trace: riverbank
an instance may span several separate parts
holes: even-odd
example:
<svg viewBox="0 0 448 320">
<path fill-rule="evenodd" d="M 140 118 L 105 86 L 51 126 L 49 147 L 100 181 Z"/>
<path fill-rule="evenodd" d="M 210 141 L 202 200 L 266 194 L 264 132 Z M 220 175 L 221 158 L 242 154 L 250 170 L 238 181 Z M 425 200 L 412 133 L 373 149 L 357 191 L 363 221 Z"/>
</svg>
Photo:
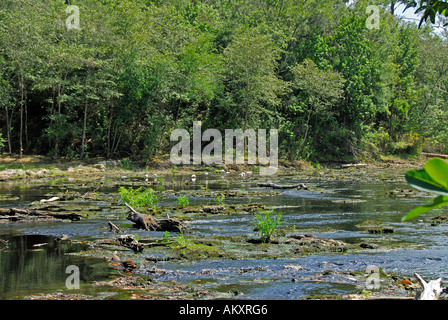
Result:
<svg viewBox="0 0 448 320">
<path fill-rule="evenodd" d="M 211 172 L 223 170 L 230 173 L 234 173 L 246 171 L 258 171 L 261 166 L 255 165 L 249 165 L 223 164 L 211 166 L 201 165 L 174 165 L 170 162 L 169 155 L 156 157 L 148 163 L 135 162 L 125 159 L 117 160 L 93 159 L 81 161 L 82 160 L 75 160 L 53 159 L 48 157 L 38 156 L 25 156 L 21 159 L 17 156 L 0 156 L 0 181 L 20 179 L 35 178 L 73 176 L 94 176 L 96 175 L 103 176 L 107 174 L 118 175 L 140 172 L 144 174 L 171 174 L 178 173 L 193 174 L 197 172 Z M 294 171 L 306 171 L 365 168 L 367 169 L 398 168 L 415 168 L 422 167 L 427 157 L 422 155 L 419 159 L 408 159 L 393 157 L 382 157 L 378 160 L 359 163 L 348 163 L 335 161 L 324 163 L 314 163 L 296 160 L 294 161 L 279 159 L 278 163 L 278 173 L 282 173 Z"/>
</svg>

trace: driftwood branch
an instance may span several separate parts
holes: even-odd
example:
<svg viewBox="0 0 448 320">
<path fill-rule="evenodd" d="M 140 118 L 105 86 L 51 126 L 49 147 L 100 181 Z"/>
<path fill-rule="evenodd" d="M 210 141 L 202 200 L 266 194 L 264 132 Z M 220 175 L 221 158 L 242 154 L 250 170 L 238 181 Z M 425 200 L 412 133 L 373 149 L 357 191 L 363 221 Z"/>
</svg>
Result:
<svg viewBox="0 0 448 320">
<path fill-rule="evenodd" d="M 60 197 L 53 197 L 49 199 L 41 199 L 40 202 L 43 203 L 52 202 L 60 200 Z"/>
<path fill-rule="evenodd" d="M 444 290 L 441 286 L 442 280 L 442 278 L 441 278 L 427 282 L 418 274 L 414 273 L 415 276 L 421 285 L 423 289 L 423 291 L 421 292 L 417 292 L 414 299 L 417 300 L 438 300 L 440 295 Z"/>
<path fill-rule="evenodd" d="M 353 168 L 365 167 L 368 165 L 363 163 L 358 163 L 356 164 L 343 164 L 342 163 L 341 168 L 348 168 L 355 167 Z"/>
<path fill-rule="evenodd" d="M 308 189 L 306 185 L 302 183 L 295 184 L 289 185 L 281 185 L 274 183 L 258 183 L 257 185 L 260 187 L 270 187 L 274 189 L 295 189 L 295 188 L 299 189 L 303 189 L 307 190 Z"/>
<path fill-rule="evenodd" d="M 109 220 L 108 224 L 110 228 L 111 231 L 115 233 L 116 232 L 122 232 L 122 230 L 120 228 L 110 221 Z"/>
<path fill-rule="evenodd" d="M 138 228 L 146 230 L 159 231 L 170 231 L 179 232 L 186 228 L 179 220 L 169 218 L 167 219 L 156 219 L 152 216 L 147 214 L 143 214 L 138 212 L 125 202 L 126 207 L 131 210 L 127 218 L 129 220 L 135 223 Z"/>
</svg>

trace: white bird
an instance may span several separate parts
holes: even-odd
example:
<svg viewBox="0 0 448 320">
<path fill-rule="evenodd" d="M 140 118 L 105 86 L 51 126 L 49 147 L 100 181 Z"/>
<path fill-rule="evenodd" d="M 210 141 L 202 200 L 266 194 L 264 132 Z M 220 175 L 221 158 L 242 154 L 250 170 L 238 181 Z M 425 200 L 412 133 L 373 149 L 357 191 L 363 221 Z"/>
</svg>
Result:
<svg viewBox="0 0 448 320">
<path fill-rule="evenodd" d="M 205 172 L 205 177 L 208 177 L 208 172 Z"/>
<path fill-rule="evenodd" d="M 147 174 L 145 174 L 145 180 L 147 183 L 149 179 L 149 175 Z"/>
<path fill-rule="evenodd" d="M 224 169 L 221 169 L 220 171 L 221 173 L 225 173 Z"/>
<path fill-rule="evenodd" d="M 227 170 L 226 175 L 229 175 L 231 173 L 228 171 Z"/>
<path fill-rule="evenodd" d="M 243 177 L 247 174 L 244 172 L 243 172 L 239 175 L 242 177 Z"/>
<path fill-rule="evenodd" d="M 248 175 L 252 174 L 252 171 L 247 171 L 246 174 Z"/>
<path fill-rule="evenodd" d="M 196 175 L 193 174 L 191 177 L 191 181 L 193 182 L 196 181 Z"/>
</svg>

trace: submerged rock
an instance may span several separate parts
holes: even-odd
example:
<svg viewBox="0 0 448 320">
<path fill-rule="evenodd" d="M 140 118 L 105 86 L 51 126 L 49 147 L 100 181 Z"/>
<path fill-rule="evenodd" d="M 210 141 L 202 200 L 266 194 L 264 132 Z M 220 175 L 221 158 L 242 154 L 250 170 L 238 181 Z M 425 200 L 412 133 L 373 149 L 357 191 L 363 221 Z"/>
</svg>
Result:
<svg viewBox="0 0 448 320">
<path fill-rule="evenodd" d="M 295 247 L 294 252 L 299 254 L 303 253 L 324 252 L 344 252 L 353 247 L 353 246 L 349 244 L 339 240 L 320 238 L 310 234 L 300 235 L 294 234 L 287 237 L 290 242 L 297 243 L 298 247 Z"/>
</svg>

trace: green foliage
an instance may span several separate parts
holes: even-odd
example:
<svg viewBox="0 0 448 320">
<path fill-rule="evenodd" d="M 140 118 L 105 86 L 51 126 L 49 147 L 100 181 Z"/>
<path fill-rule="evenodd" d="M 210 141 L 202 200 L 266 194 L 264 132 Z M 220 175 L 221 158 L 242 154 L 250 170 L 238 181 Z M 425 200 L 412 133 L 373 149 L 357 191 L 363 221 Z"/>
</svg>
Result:
<svg viewBox="0 0 448 320">
<path fill-rule="evenodd" d="M 183 232 L 181 230 L 176 236 L 174 240 L 173 246 L 178 247 L 186 247 L 191 244 L 191 240 L 186 238 Z"/>
<path fill-rule="evenodd" d="M 153 206 L 160 201 L 157 193 L 151 188 L 147 188 L 141 187 L 137 189 L 129 188 L 121 186 L 118 190 L 119 195 L 123 203 L 128 203 L 131 207 L 135 208 L 148 208 Z"/>
<path fill-rule="evenodd" d="M 423 12 L 419 25 L 419 27 L 425 22 L 429 21 L 435 25 L 437 13 L 444 16 L 448 16 L 448 3 L 444 0 L 420 0 L 419 5 L 415 13 L 417 14 Z M 417 0 L 409 0 L 406 9 L 410 7 L 417 7 Z M 445 26 L 447 25 L 445 22 Z"/>
<path fill-rule="evenodd" d="M 224 205 L 225 195 L 223 193 L 219 194 L 216 198 L 216 203 L 219 205 Z"/>
<path fill-rule="evenodd" d="M 162 239 L 162 242 L 170 242 L 171 240 L 171 236 L 169 232 L 168 231 L 164 231 Z"/>
<path fill-rule="evenodd" d="M 402 221 L 406 221 L 416 217 L 430 210 L 442 207 L 448 204 L 448 164 L 443 160 L 439 158 L 434 158 L 428 161 L 427 161 L 423 169 L 419 170 L 411 170 L 406 173 L 406 179 L 409 184 L 415 188 L 422 191 L 438 194 L 438 196 L 434 199 L 432 204 L 418 207 L 414 209 L 402 218 Z"/>
<path fill-rule="evenodd" d="M 179 195 L 179 197 L 177 199 L 178 205 L 182 207 L 188 206 L 189 202 L 189 200 L 187 196 Z"/>
<path fill-rule="evenodd" d="M 258 227 L 262 242 L 269 242 L 277 227 L 280 223 L 281 213 L 276 214 L 273 218 L 274 213 L 272 209 L 271 211 L 261 211 L 256 214 L 256 227 Z"/>
<path fill-rule="evenodd" d="M 58 157 L 90 159 L 97 156 L 149 162 L 154 155 L 169 152 L 171 145 L 169 138 L 173 128 L 192 128 L 192 121 L 202 120 L 204 129 L 244 129 L 279 128 L 280 153 L 283 157 L 316 161 L 353 158 L 369 154 L 368 150 L 404 155 L 416 155 L 424 148 L 430 152 L 448 152 L 448 70 L 446 66 L 448 46 L 446 37 L 434 33 L 429 25 L 419 29 L 415 24 L 403 22 L 391 14 L 399 3 L 418 8 L 424 15 L 422 21 L 432 21 L 446 14 L 447 2 L 438 0 L 422 1 L 354 1 L 349 5 L 339 0 L 309 0 L 297 5 L 296 1 L 220 0 L 199 1 L 79 0 L 81 30 L 66 30 L 66 1 L 9 0 L 0 2 L 0 122 L 8 152 L 46 154 Z M 366 28 L 366 7 L 377 3 L 381 8 L 380 31 Z M 375 134 L 385 139 L 376 144 Z"/>
<path fill-rule="evenodd" d="M 3 149 L 5 145 L 6 139 L 3 138 L 1 132 L 0 134 L 0 152 L 4 150 Z"/>
</svg>

